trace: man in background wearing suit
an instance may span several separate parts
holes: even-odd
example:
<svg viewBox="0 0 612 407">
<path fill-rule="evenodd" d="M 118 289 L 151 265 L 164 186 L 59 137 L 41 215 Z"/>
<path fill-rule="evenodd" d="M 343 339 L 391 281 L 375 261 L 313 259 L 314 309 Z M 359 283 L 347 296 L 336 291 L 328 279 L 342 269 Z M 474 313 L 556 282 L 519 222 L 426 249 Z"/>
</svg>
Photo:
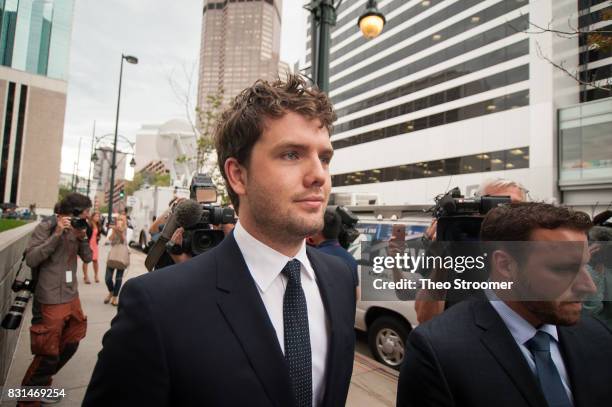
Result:
<svg viewBox="0 0 612 407">
<path fill-rule="evenodd" d="M 119 311 L 103 341 L 103 346 L 84 401 L 84 406 L 190 406 L 341 406 L 345 404 L 352 371 L 354 348 L 355 291 L 350 270 L 343 260 L 306 247 L 305 238 L 321 230 L 331 184 L 329 165 L 333 152 L 329 135 L 335 115 L 327 95 L 309 87 L 297 76 L 289 76 L 286 82 L 257 82 L 242 92 L 219 120 L 215 135 L 218 162 L 239 220 L 233 232 L 218 246 L 186 262 L 128 281 L 122 291 Z"/>
<path fill-rule="evenodd" d="M 489 253 L 492 282 L 513 282 L 510 290 L 485 290 L 487 300 L 464 301 L 417 328 L 410 334 L 398 385 L 397 406 L 407 406 L 534 407 L 580 407 L 612 405 L 612 387 L 610 383 L 612 364 L 612 333 L 602 322 L 587 316 L 581 316 L 582 299 L 596 289 L 585 266 L 588 261 L 587 232 L 592 224 L 586 214 L 542 203 L 519 203 L 494 209 L 485 217 L 481 229 L 481 238 L 493 249 Z M 529 241 L 518 248 L 517 242 Z"/>
</svg>

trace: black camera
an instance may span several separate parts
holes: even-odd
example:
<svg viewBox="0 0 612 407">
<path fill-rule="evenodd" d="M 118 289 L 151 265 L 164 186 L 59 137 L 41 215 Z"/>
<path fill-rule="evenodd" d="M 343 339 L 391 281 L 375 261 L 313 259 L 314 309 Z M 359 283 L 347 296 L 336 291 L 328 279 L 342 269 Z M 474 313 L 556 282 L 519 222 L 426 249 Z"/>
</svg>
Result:
<svg viewBox="0 0 612 407">
<path fill-rule="evenodd" d="M 335 211 L 340 218 L 341 222 L 341 228 L 340 233 L 338 237 L 338 242 L 344 249 L 348 249 L 351 243 L 356 240 L 360 233 L 355 227 L 359 220 L 359 218 L 348 209 L 343 206 L 336 206 Z M 328 206 L 328 209 L 334 210 L 334 206 Z"/>
<path fill-rule="evenodd" d="M 456 187 L 449 192 L 435 198 L 436 205 L 434 209 L 434 215 L 438 220 L 436 233 L 438 241 L 452 241 L 456 242 L 465 241 L 475 241 L 479 240 L 480 227 L 484 216 L 492 209 L 498 206 L 511 203 L 510 196 L 486 196 L 471 198 L 465 198 L 461 193 L 459 188 Z"/>
<path fill-rule="evenodd" d="M 79 230 L 83 230 L 87 229 L 87 220 L 79 217 L 71 217 L 70 219 L 70 223 L 73 228 Z"/>
<path fill-rule="evenodd" d="M 196 174 L 192 180 L 190 188 L 190 199 L 180 202 L 174 210 L 177 227 L 182 227 L 184 231 L 181 245 L 174 244 L 170 241 L 166 245 L 166 249 L 172 254 L 188 253 L 196 256 L 219 244 L 224 239 L 224 231 L 216 230 L 211 227 L 235 223 L 235 211 L 231 208 L 225 208 L 211 204 L 217 200 L 217 191 L 211 177 L 205 174 Z"/>
<path fill-rule="evenodd" d="M 217 226 L 236 223 L 235 214 L 233 208 L 223 208 L 219 206 L 209 205 L 200 205 L 200 209 L 198 212 L 202 214 L 194 225 L 187 222 L 182 223 L 182 217 L 177 215 L 177 223 L 184 228 L 183 237 L 183 244 L 180 246 L 174 245 L 169 249 L 172 254 L 190 253 L 193 257 L 203 253 L 219 244 L 225 236 L 222 230 L 214 230 L 211 225 Z M 191 205 L 196 201 L 191 201 L 181 202 L 184 206 Z"/>
<path fill-rule="evenodd" d="M 13 330 L 18 328 L 23 318 L 24 313 L 28 303 L 34 291 L 35 287 L 33 280 L 29 279 L 22 280 L 15 279 L 11 288 L 13 292 L 17 293 L 16 297 L 2 321 L 1 326 L 6 329 L 11 329 Z"/>
<path fill-rule="evenodd" d="M 81 218 L 80 216 L 82 213 L 84 209 L 79 208 L 75 208 L 70 219 L 70 223 L 73 228 L 79 230 L 86 230 L 88 225 L 86 219 Z"/>
</svg>

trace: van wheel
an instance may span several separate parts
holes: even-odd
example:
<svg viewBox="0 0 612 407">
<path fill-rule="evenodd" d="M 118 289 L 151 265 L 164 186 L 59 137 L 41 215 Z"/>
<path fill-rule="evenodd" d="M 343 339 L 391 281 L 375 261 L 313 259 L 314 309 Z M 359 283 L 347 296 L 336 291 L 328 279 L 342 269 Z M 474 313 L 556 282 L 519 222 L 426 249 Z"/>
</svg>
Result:
<svg viewBox="0 0 612 407">
<path fill-rule="evenodd" d="M 139 238 L 139 247 L 142 251 L 146 253 L 148 251 L 146 239 L 144 232 L 141 232 Z"/>
<path fill-rule="evenodd" d="M 389 367 L 399 370 L 404 358 L 406 339 L 410 330 L 406 325 L 405 322 L 394 316 L 381 316 L 375 320 L 368 329 L 368 342 L 371 351 L 377 361 Z"/>
</svg>

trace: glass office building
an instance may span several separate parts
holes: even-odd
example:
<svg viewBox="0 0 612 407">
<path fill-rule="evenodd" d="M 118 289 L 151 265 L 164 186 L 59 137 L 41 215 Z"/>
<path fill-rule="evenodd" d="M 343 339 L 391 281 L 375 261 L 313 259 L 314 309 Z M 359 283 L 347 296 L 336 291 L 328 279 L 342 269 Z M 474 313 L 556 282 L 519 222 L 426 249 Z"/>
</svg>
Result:
<svg viewBox="0 0 612 407">
<path fill-rule="evenodd" d="M 74 0 L 0 0 L 0 64 L 15 69 L 60 80 L 67 80 L 68 74 L 69 48 L 74 5 Z"/>
<path fill-rule="evenodd" d="M 57 195 L 63 138 L 71 35 L 75 0 L 0 0 L 0 124 L 0 203 L 10 202 L 19 206 L 27 206 L 34 204 L 41 210 L 52 208 Z"/>
</svg>

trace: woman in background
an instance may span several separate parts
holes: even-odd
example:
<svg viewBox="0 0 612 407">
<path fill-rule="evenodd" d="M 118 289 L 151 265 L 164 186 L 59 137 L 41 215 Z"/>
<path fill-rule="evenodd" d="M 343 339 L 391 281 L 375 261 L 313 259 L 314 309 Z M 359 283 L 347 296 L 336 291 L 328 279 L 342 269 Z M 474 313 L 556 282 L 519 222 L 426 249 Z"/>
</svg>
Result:
<svg viewBox="0 0 612 407">
<path fill-rule="evenodd" d="M 104 301 L 105 304 L 111 303 L 112 305 L 117 306 L 118 304 L 118 297 L 122 282 L 122 280 L 125 269 L 115 269 L 107 266 L 105 276 L 105 282 L 109 292 Z M 123 217 L 119 216 L 116 220 L 116 224 L 111 224 L 109 227 L 110 230 L 108 238 L 112 246 L 121 244 L 122 245 L 126 245 L 126 235 L 127 225 Z M 115 274 L 114 281 L 113 280 L 113 274 Z"/>
<path fill-rule="evenodd" d="M 98 262 L 99 246 L 99 242 L 101 233 L 100 212 L 94 212 L 87 220 L 88 223 L 87 234 L 89 240 L 89 244 L 92 251 L 93 257 L 92 261 L 93 265 L 94 273 L 94 279 L 97 284 L 99 281 L 99 266 Z M 90 284 L 90 281 L 88 277 L 88 264 L 83 262 L 83 268 L 84 280 L 85 284 Z"/>
</svg>

